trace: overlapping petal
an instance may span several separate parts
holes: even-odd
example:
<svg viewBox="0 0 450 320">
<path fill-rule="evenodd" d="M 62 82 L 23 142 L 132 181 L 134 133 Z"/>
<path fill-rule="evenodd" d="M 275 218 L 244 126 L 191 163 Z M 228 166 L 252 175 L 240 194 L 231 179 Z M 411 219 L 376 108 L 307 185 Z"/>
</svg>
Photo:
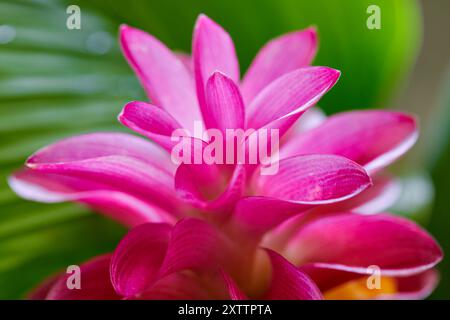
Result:
<svg viewBox="0 0 450 320">
<path fill-rule="evenodd" d="M 135 196 L 125 191 L 121 191 L 100 183 L 87 179 L 56 174 L 51 174 L 34 171 L 35 170 L 26 169 L 15 173 L 10 177 L 8 181 L 12 189 L 18 194 L 25 199 L 48 203 L 53 203 L 69 201 L 78 201 L 103 214 L 127 226 L 134 226 L 142 223 L 155 222 L 161 222 L 174 223 L 175 219 L 175 212 L 170 213 L 154 204 L 143 199 Z"/>
<path fill-rule="evenodd" d="M 412 276 L 406 277 L 400 277 L 396 278 L 397 293 L 390 295 L 382 295 L 377 299 L 387 299 L 406 300 L 410 300 L 425 299 L 431 294 L 438 284 L 439 280 L 439 275 L 437 271 L 433 269 Z"/>
<path fill-rule="evenodd" d="M 140 30 L 122 24 L 120 31 L 120 39 L 123 52 L 129 63 L 136 73 L 150 98 L 155 105 L 163 108 L 179 122 L 185 128 L 192 130 L 194 121 L 201 121 L 201 116 L 196 97 L 194 82 L 188 70 L 182 62 L 174 53 L 158 40 L 152 36 Z"/>
<path fill-rule="evenodd" d="M 280 136 L 306 111 L 318 102 L 321 97 L 336 83 L 340 75 L 339 71 L 325 67 L 306 67 L 288 73 L 280 77 L 272 82 L 259 93 L 252 101 L 248 108 L 247 125 L 248 128 L 258 129 L 264 127 L 280 129 Z"/>
<path fill-rule="evenodd" d="M 248 297 L 241 290 L 233 279 L 229 274 L 222 270 L 221 271 L 221 275 L 226 285 L 226 287 L 228 291 L 229 298 L 232 300 L 248 300 Z"/>
<path fill-rule="evenodd" d="M 80 179 L 105 186 L 115 190 L 122 191 L 145 199 L 166 208 L 171 209 L 176 208 L 176 201 L 174 197 L 173 176 L 175 167 L 170 160 L 169 156 L 150 143 L 137 137 L 121 134 L 89 134 L 62 140 L 38 151 L 27 160 L 27 166 L 34 171 L 46 174 L 54 174 L 72 178 Z"/>
<path fill-rule="evenodd" d="M 175 130 L 181 129 L 181 125 L 169 114 L 164 110 L 145 102 L 134 101 L 127 104 L 123 109 L 118 118 L 121 123 L 134 131 L 147 137 L 156 142 L 170 153 L 173 147 L 176 143 L 171 137 Z"/>
<path fill-rule="evenodd" d="M 179 206 L 174 198 L 173 177 L 175 166 L 171 163 L 168 155 L 153 144 L 140 138 L 131 135 L 118 133 L 96 133 L 78 136 L 62 140 L 46 147 L 38 151 L 27 160 L 28 169 L 18 172 L 9 178 L 10 186 L 20 195 L 29 200 L 45 202 L 80 201 L 127 225 L 134 225 L 144 222 L 170 221 L 170 216 L 162 207 L 172 210 Z M 173 200 L 165 205 L 159 200 L 165 197 Z M 142 178 L 137 177 L 139 170 L 143 174 Z M 176 209 L 170 213 L 176 213 Z"/>
<path fill-rule="evenodd" d="M 120 296 L 116 294 L 110 280 L 109 273 L 109 266 L 111 257 L 108 253 L 107 255 L 99 256 L 81 265 L 80 266 L 80 280 L 81 288 L 77 289 L 69 289 L 67 283 L 72 280 L 68 278 L 72 275 L 70 274 L 63 273 L 52 286 L 46 295 L 46 299 L 51 300 L 115 300 L 120 299 Z"/>
<path fill-rule="evenodd" d="M 401 182 L 397 179 L 385 173 L 383 174 L 378 174 L 373 177 L 372 176 L 373 186 L 364 191 L 360 194 L 350 199 L 341 202 L 323 206 L 316 209 L 322 213 L 341 212 L 346 212 L 350 211 L 365 214 L 373 214 L 383 212 L 392 207 L 400 197 L 402 190 Z"/>
<path fill-rule="evenodd" d="M 298 121 L 296 121 L 286 133 L 280 143 L 283 145 L 287 143 L 291 140 L 297 139 L 298 135 L 317 127 L 325 121 L 327 117 L 325 113 L 321 109 L 317 107 L 312 107 L 305 112 Z"/>
<path fill-rule="evenodd" d="M 80 161 L 36 163 L 31 164 L 32 169 L 42 173 L 51 174 L 59 174 L 69 177 L 73 177 L 91 181 L 97 181 L 112 188 L 120 191 L 122 190 L 146 199 L 167 209 L 174 209 L 177 205 L 174 197 L 175 193 L 173 185 L 173 175 L 146 164 L 142 161 L 124 156 L 109 156 L 82 160 Z"/>
<path fill-rule="evenodd" d="M 317 32 L 313 27 L 307 29 L 286 34 L 274 39 L 269 42 L 259 51 L 245 75 L 242 84 L 242 89 L 244 98 L 248 103 L 265 87 L 273 81 L 284 74 L 310 65 L 316 54 L 318 45 Z"/>
<path fill-rule="evenodd" d="M 217 71 L 221 72 L 231 79 L 235 83 L 239 83 L 240 74 L 238 62 L 233 42 L 228 33 L 220 26 L 205 15 L 200 15 L 197 20 L 194 30 L 192 49 L 193 61 L 198 100 L 203 115 L 208 113 L 205 97 L 205 91 L 206 83 L 212 74 Z"/>
<path fill-rule="evenodd" d="M 166 254 L 170 239 L 172 230 L 170 226 L 166 224 L 143 224 L 131 230 L 121 241 L 117 247 L 112 258 L 110 271 L 111 275 L 111 280 L 116 291 L 123 296 L 127 297 L 131 297 L 143 292 L 158 279 L 159 270 Z"/>
<path fill-rule="evenodd" d="M 227 299 L 229 296 L 225 289 L 225 285 L 220 277 L 216 275 L 208 276 L 202 276 L 190 271 L 184 271 L 171 274 L 159 280 L 147 291 L 134 298 L 134 299 L 153 300 L 197 300 L 220 299 Z"/>
<path fill-rule="evenodd" d="M 126 297 L 133 297 L 150 290 L 157 281 L 172 274 L 185 270 L 193 270 L 199 272 L 210 272 L 219 268 L 219 263 L 226 255 L 229 249 L 226 240 L 212 226 L 198 219 L 184 219 L 177 223 L 173 229 L 168 224 L 143 224 L 131 230 L 125 238 L 119 244 L 114 253 L 111 264 L 111 278 L 113 285 L 117 292 Z"/>
<path fill-rule="evenodd" d="M 412 222 L 402 218 L 385 214 L 369 215 L 371 216 L 347 213 L 336 215 L 314 220 L 301 228 L 290 240 L 284 252 L 287 257 L 296 265 L 312 264 L 317 267 L 366 274 L 368 266 L 377 265 L 384 276 L 408 276 L 428 270 L 438 263 L 442 258 L 442 251 L 434 239 L 424 230 Z"/>
<path fill-rule="evenodd" d="M 281 160 L 279 164 L 279 171 L 274 175 L 261 175 L 254 178 L 253 188 L 257 196 L 244 198 L 238 203 L 234 217 L 234 222 L 249 231 L 251 230 L 259 233 L 267 231 L 292 216 L 315 206 L 327 204 L 345 200 L 358 194 L 371 185 L 371 180 L 363 168 L 352 161 L 342 157 L 330 155 L 304 155 Z"/>
<path fill-rule="evenodd" d="M 244 128 L 245 122 L 245 112 L 244 105 L 238 86 L 229 78 L 225 75 L 219 72 L 215 72 L 208 80 L 206 84 L 206 102 L 207 110 L 203 114 L 203 116 L 206 128 L 221 130 L 223 137 L 226 137 L 226 129 L 233 129 Z"/>
<path fill-rule="evenodd" d="M 410 115 L 400 112 L 371 110 L 369 111 L 356 111 L 341 113 L 328 118 L 323 124 L 312 130 L 300 135 L 284 146 L 280 153 L 280 158 L 307 153 L 330 154 L 338 154 L 353 160 L 362 165 L 371 173 L 390 164 L 411 148 L 417 139 L 418 135 L 416 120 Z"/>
<path fill-rule="evenodd" d="M 272 267 L 272 274 L 269 288 L 265 296 L 265 299 L 274 300 L 322 300 L 322 294 L 315 284 L 309 277 L 309 276 L 286 260 L 281 256 L 273 251 L 267 250 L 268 255 L 269 255 Z"/>
<path fill-rule="evenodd" d="M 380 287 L 375 287 L 372 278 L 375 276 L 369 273 L 365 275 L 350 272 L 318 267 L 311 265 L 300 268 L 310 276 L 324 294 L 326 299 L 339 300 L 406 300 L 425 299 L 435 288 L 439 279 L 438 272 L 433 269 L 409 276 L 388 277 L 382 276 L 377 280 Z M 369 288 L 368 283 L 371 285 Z"/>
<path fill-rule="evenodd" d="M 234 205 L 241 197 L 245 189 L 246 177 L 245 167 L 242 165 L 238 165 L 233 168 L 230 177 L 228 178 L 222 174 L 216 176 L 214 180 L 202 180 L 203 176 L 196 174 L 202 168 L 195 165 L 187 165 L 181 164 L 178 169 L 175 178 L 175 186 L 180 198 L 197 208 L 208 211 L 215 211 L 216 215 L 223 212 L 226 213 L 233 209 Z M 219 171 L 229 171 L 228 165 L 215 166 Z M 209 167 L 214 168 L 214 165 Z"/>
<path fill-rule="evenodd" d="M 188 71 L 190 75 L 194 78 L 193 63 L 192 58 L 189 54 L 181 52 L 177 52 L 176 54 L 178 58 L 183 64 Z"/>
<path fill-rule="evenodd" d="M 75 136 L 58 141 L 39 150 L 27 159 L 27 166 L 32 167 L 45 163 L 58 163 L 82 161 L 84 160 L 110 156 L 124 156 L 139 160 L 156 167 L 166 172 L 173 173 L 176 168 L 169 160 L 169 156 L 162 150 L 154 144 L 150 142 L 130 134 L 107 132 L 94 133 Z"/>
</svg>

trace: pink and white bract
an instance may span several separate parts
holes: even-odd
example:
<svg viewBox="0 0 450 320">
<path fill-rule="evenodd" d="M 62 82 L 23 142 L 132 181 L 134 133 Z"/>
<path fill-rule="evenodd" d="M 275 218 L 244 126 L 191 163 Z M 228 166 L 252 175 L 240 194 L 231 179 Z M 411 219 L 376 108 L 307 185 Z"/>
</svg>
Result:
<svg viewBox="0 0 450 320">
<path fill-rule="evenodd" d="M 208 17 L 201 15 L 197 20 L 193 36 L 192 57 L 174 53 L 151 35 L 128 26 L 120 27 L 120 40 L 125 56 L 146 90 L 151 102 L 129 102 L 118 117 L 121 123 L 152 141 L 129 134 L 102 132 L 72 137 L 40 149 L 26 161 L 26 168 L 10 176 L 10 185 L 21 197 L 42 202 L 78 201 L 132 228 L 113 253 L 94 258 L 81 266 L 81 290 L 68 290 L 65 274 L 50 278 L 30 295 L 36 299 L 298 299 L 375 299 L 424 298 L 433 290 L 439 278 L 433 268 L 442 258 L 441 248 L 429 234 L 411 221 L 384 212 L 394 201 L 398 183 L 383 170 L 412 146 L 418 136 L 415 118 L 405 113 L 386 111 L 357 111 L 337 114 L 328 118 L 314 105 L 338 80 L 341 72 L 327 67 L 309 67 L 317 51 L 317 34 L 313 28 L 284 35 L 269 42 L 259 52 L 242 80 L 233 42 L 228 34 Z M 174 164 L 169 157 L 174 144 L 170 137 L 175 129 L 185 128 L 191 130 L 195 121 L 202 121 L 205 127 L 221 130 L 274 128 L 279 130 L 282 140 L 278 173 L 263 176 L 257 166 L 240 165 Z M 381 288 L 367 288 L 366 281 L 371 265 L 381 269 Z M 203 147 L 210 141 L 201 141 Z"/>
</svg>

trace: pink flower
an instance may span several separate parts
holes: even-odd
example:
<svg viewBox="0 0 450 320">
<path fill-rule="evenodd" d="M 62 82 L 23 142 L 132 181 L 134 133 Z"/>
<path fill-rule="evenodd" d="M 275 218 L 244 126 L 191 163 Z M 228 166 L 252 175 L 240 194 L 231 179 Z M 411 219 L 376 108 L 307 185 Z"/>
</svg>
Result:
<svg viewBox="0 0 450 320">
<path fill-rule="evenodd" d="M 358 298 L 423 298 L 432 291 L 437 282 L 437 274 L 432 268 L 442 259 L 442 252 L 435 240 L 413 222 L 383 213 L 395 200 L 396 181 L 382 170 L 411 148 L 418 136 L 415 119 L 407 114 L 389 111 L 359 111 L 342 113 L 327 118 L 314 106 L 339 78 L 339 71 L 325 67 L 309 67 L 317 50 L 317 35 L 313 28 L 288 34 L 273 40 L 262 48 L 241 82 L 238 63 L 231 37 L 218 25 L 204 15 L 198 18 L 194 32 L 192 60 L 188 56 L 175 54 L 152 36 L 127 26 L 122 26 L 120 38 L 124 54 L 139 78 L 153 104 L 145 102 L 130 102 L 118 117 L 122 124 L 156 142 L 159 146 L 133 135 L 118 133 L 95 133 L 68 138 L 39 150 L 26 161 L 27 168 L 10 177 L 10 186 L 23 198 L 45 202 L 78 201 L 133 228 L 120 243 L 113 254 L 98 257 L 82 265 L 82 290 L 67 290 L 66 275 L 54 277 L 41 286 L 32 296 L 51 299 L 164 298 L 187 299 L 252 298 L 285 299 Z M 169 156 L 175 145 L 171 134 L 182 127 L 192 131 L 195 121 L 202 121 L 207 129 L 278 129 L 281 137 L 279 169 L 274 175 L 262 175 L 257 165 L 195 164 L 174 165 Z M 366 285 L 368 269 L 373 265 L 381 270 L 381 289 L 370 290 Z M 187 140 L 200 142 L 201 151 L 211 142 L 194 135 Z"/>
</svg>

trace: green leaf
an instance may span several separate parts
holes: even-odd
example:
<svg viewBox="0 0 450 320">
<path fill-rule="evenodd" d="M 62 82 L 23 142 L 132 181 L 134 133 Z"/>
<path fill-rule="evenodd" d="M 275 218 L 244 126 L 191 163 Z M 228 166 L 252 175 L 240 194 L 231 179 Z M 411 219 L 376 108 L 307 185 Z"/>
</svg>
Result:
<svg viewBox="0 0 450 320">
<path fill-rule="evenodd" d="M 428 157 L 427 162 L 431 171 L 432 176 L 436 191 L 435 201 L 430 222 L 428 228 L 443 248 L 444 254 L 448 254 L 450 247 L 449 227 L 450 223 L 450 216 L 449 212 L 450 204 L 449 190 L 450 172 L 450 77 L 450 69 L 448 69 L 446 80 L 442 89 L 442 93 L 439 105 L 436 112 L 432 116 L 430 122 L 433 124 L 430 127 L 428 138 L 429 143 L 425 153 Z M 450 288 L 450 260 L 444 256 L 444 260 L 440 263 L 439 268 L 441 275 L 440 285 L 433 294 L 431 298 L 440 299 L 447 299 Z"/>
<path fill-rule="evenodd" d="M 140 86 L 121 55 L 117 41 L 118 24 L 125 23 L 147 30 L 168 44 L 173 49 L 189 51 L 193 25 L 198 14 L 203 12 L 215 19 L 229 31 L 235 41 L 243 72 L 259 48 L 271 38 L 286 32 L 314 25 L 318 27 L 321 43 L 315 65 L 326 65 L 342 70 L 343 74 L 338 86 L 322 100 L 321 105 L 328 113 L 353 108 L 386 107 L 414 61 L 420 37 L 421 19 L 416 1 L 400 0 L 320 0 L 310 1 L 288 0 L 235 0 L 221 1 L 199 0 L 158 1 L 134 0 L 112 2 L 103 0 L 51 1 L 3 0 L 0 4 L 0 176 L 0 298 L 19 298 L 50 274 L 101 253 L 111 251 L 124 233 L 123 228 L 74 204 L 47 205 L 24 201 L 11 192 L 6 182 L 8 175 L 22 166 L 25 159 L 38 148 L 65 136 L 101 130 L 125 130 L 116 121 L 117 114 L 126 101 L 145 99 Z M 66 25 L 66 7 L 70 4 L 79 4 L 82 14 L 82 30 L 67 30 Z M 368 30 L 366 26 L 367 8 L 372 3 L 381 7 L 382 30 Z"/>
</svg>

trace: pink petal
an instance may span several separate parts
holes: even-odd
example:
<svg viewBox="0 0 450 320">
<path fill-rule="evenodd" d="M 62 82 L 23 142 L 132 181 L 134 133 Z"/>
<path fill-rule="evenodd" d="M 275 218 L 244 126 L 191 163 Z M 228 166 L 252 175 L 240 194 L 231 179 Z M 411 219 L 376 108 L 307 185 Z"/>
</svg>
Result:
<svg viewBox="0 0 450 320">
<path fill-rule="evenodd" d="M 322 210 L 322 208 L 326 208 L 330 205 L 326 205 L 322 206 L 317 206 L 301 214 L 294 215 L 265 234 L 260 245 L 265 247 L 284 254 L 286 246 L 295 235 L 306 225 L 316 220 L 325 218 L 327 217 L 348 214 L 348 212 L 337 212 Z M 348 200 L 344 200 L 343 202 L 350 201 Z M 358 194 L 355 198 L 359 196 Z M 339 203 L 334 204 L 338 205 Z"/>
<path fill-rule="evenodd" d="M 190 269 L 200 271 L 217 271 L 219 266 L 219 262 L 223 262 L 226 266 L 229 262 L 230 250 L 230 244 L 220 232 L 216 229 L 204 221 L 197 219 L 183 219 L 177 223 L 172 232 L 171 240 L 163 263 L 161 267 L 161 275 L 167 275 L 182 270 Z"/>
<path fill-rule="evenodd" d="M 317 103 L 320 98 L 336 83 L 340 75 L 339 71 L 330 68 L 322 67 L 307 67 L 290 72 L 282 76 L 271 83 L 260 92 L 253 100 L 248 109 L 247 128 L 259 129 L 263 127 L 278 128 L 281 136 L 304 112 Z"/>
<path fill-rule="evenodd" d="M 143 293 L 135 298 L 146 300 L 222 300 L 226 299 L 241 300 L 247 300 L 235 285 L 234 281 L 225 272 L 214 272 L 210 274 L 202 274 L 200 275 L 186 269 L 185 271 L 174 273 L 163 278 L 157 281 L 151 289 Z"/>
<path fill-rule="evenodd" d="M 206 300 L 224 298 L 217 292 L 212 292 L 208 287 L 214 279 L 207 279 L 206 281 L 199 276 L 192 272 L 178 272 L 180 273 L 175 273 L 158 280 L 150 290 L 143 293 L 136 298 L 146 300 Z"/>
<path fill-rule="evenodd" d="M 407 277 L 402 277 L 396 278 L 397 282 L 398 289 L 398 293 L 391 295 L 385 295 L 378 298 L 382 299 L 410 300 L 425 299 L 432 293 L 437 286 L 439 281 L 439 275 L 437 271 L 432 269 L 426 271 L 419 274 Z"/>
<path fill-rule="evenodd" d="M 352 161 L 339 156 L 327 155 L 307 155 L 280 160 L 278 172 L 274 175 L 261 175 L 254 178 L 253 188 L 258 196 L 244 198 L 239 202 L 235 211 L 234 221 L 246 230 L 260 233 L 269 230 L 290 217 L 315 206 L 333 203 L 345 200 L 358 194 L 371 185 L 371 181 L 364 169 Z"/>
<path fill-rule="evenodd" d="M 373 214 L 383 212 L 390 207 L 396 202 L 401 191 L 401 187 L 398 181 L 389 175 L 385 174 L 378 174 L 372 179 L 373 185 L 354 197 L 343 201 L 326 205 L 317 206 L 303 215 L 298 215 L 284 222 L 280 225 L 266 234 L 263 240 L 263 246 L 267 247 L 279 252 L 283 251 L 286 244 L 293 235 L 306 224 L 314 220 L 338 214 L 344 214 L 349 211 L 362 214 Z"/>
<path fill-rule="evenodd" d="M 358 273 L 351 272 L 333 269 L 328 268 L 319 266 L 313 263 L 309 264 L 306 264 L 299 267 L 305 273 L 314 281 L 321 291 L 321 292 L 325 292 L 335 287 L 354 280 L 361 278 L 362 274 Z M 367 276 L 370 276 L 366 271 Z"/>
<path fill-rule="evenodd" d="M 394 277 L 398 292 L 390 294 L 379 294 L 373 299 L 382 300 L 412 300 L 423 299 L 430 295 L 437 286 L 439 279 L 437 271 L 433 269 L 430 269 L 415 275 Z M 322 267 L 312 264 L 301 267 L 301 269 L 308 274 L 318 286 L 323 293 L 337 286 L 344 284 L 349 281 L 360 279 L 366 279 L 372 274 L 366 273 L 368 275 L 362 276 L 361 274 Z"/>
<path fill-rule="evenodd" d="M 303 67 L 309 66 L 316 55 L 318 45 L 317 32 L 313 27 L 307 29 L 286 34 L 272 40 L 265 45 L 258 53 L 245 75 L 242 85 L 243 96 L 247 102 L 251 102 L 254 97 L 265 87 L 273 81 L 284 74 Z"/>
<path fill-rule="evenodd" d="M 132 297 L 150 290 L 158 280 L 175 273 L 185 270 L 194 270 L 198 272 L 212 272 L 218 270 L 219 262 L 229 255 L 226 241 L 213 227 L 198 219 L 184 219 L 177 223 L 173 229 L 168 225 L 162 224 L 144 224 L 133 229 L 120 243 L 113 255 L 111 266 L 111 277 L 115 290 L 126 297 Z"/>
<path fill-rule="evenodd" d="M 226 285 L 228 291 L 229 297 L 232 300 L 248 300 L 248 298 L 240 289 L 236 283 L 233 279 L 229 274 L 222 270 L 221 275 Z"/>
<path fill-rule="evenodd" d="M 11 188 L 24 199 L 35 201 L 50 203 L 69 201 L 78 201 L 94 209 L 115 220 L 128 226 L 133 226 L 144 223 L 151 222 L 164 222 L 173 223 L 176 218 L 164 210 L 144 200 L 122 191 L 116 190 L 96 182 L 75 177 L 68 177 L 63 175 L 42 173 L 27 169 L 16 173 L 10 177 L 8 181 Z"/>
<path fill-rule="evenodd" d="M 21 196 L 30 200 L 45 202 L 80 201 L 127 225 L 133 225 L 145 222 L 170 221 L 169 215 L 157 206 L 158 201 L 175 213 L 176 203 L 173 199 L 175 192 L 173 188 L 173 176 L 175 166 L 171 163 L 170 158 L 163 150 L 145 140 L 132 135 L 117 133 L 96 133 L 77 136 L 59 141 L 38 151 L 28 159 L 27 164 L 31 169 L 24 170 L 15 174 L 9 178 L 10 186 Z M 169 197 L 173 201 L 164 204 L 160 201 L 165 197 Z M 139 175 L 139 171 L 145 171 L 140 178 L 134 179 Z M 144 180 L 152 174 L 155 178 Z"/>
<path fill-rule="evenodd" d="M 221 130 L 224 137 L 226 136 L 226 129 L 231 129 L 244 128 L 245 122 L 244 105 L 237 85 L 229 78 L 225 75 L 219 72 L 214 72 L 207 82 L 206 87 L 206 103 L 207 109 L 203 114 L 205 124 L 208 129 L 211 128 Z"/>
<path fill-rule="evenodd" d="M 175 187 L 180 198 L 196 206 L 204 206 L 200 203 L 208 198 L 218 196 L 226 189 L 228 179 L 227 175 L 232 171 L 232 166 L 219 164 L 212 162 L 205 161 L 204 153 L 208 143 L 195 138 L 188 138 L 182 137 L 177 148 L 182 147 L 180 158 L 177 158 L 179 151 L 172 152 L 175 161 L 180 163 L 175 174 Z M 184 155 L 185 151 L 189 153 Z"/>
<path fill-rule="evenodd" d="M 84 180 L 95 181 L 114 189 L 132 194 L 137 197 L 141 197 L 168 210 L 175 209 L 178 205 L 174 199 L 173 176 L 165 172 L 134 159 L 122 156 L 109 156 L 79 161 L 72 161 L 68 162 L 32 164 L 32 169 L 42 173 L 63 175 L 67 177 L 79 178 Z"/>
<path fill-rule="evenodd" d="M 178 58 L 183 64 L 187 70 L 188 72 L 192 77 L 194 80 L 194 74 L 192 57 L 189 54 L 181 52 L 177 52 L 176 55 Z"/>
<path fill-rule="evenodd" d="M 206 270 L 204 271 L 217 269 L 219 261 L 223 259 L 230 259 L 227 257 L 226 240 L 213 227 L 199 219 L 184 219 L 177 223 L 173 230 L 168 249 L 163 263 L 161 267 L 161 274 L 166 275 L 181 270 L 189 269 Z"/>
<path fill-rule="evenodd" d="M 385 174 L 379 174 L 372 178 L 373 186 L 356 196 L 352 198 L 342 202 L 328 205 L 317 208 L 317 210 L 324 213 L 335 212 L 345 212 L 350 211 L 365 214 L 373 214 L 383 212 L 385 211 L 394 205 L 400 197 L 402 188 L 400 182 L 396 179 Z"/>
<path fill-rule="evenodd" d="M 274 228 L 265 233 L 261 241 L 261 246 L 278 252 L 283 253 L 288 242 L 298 231 L 302 227 L 313 219 L 322 217 L 322 215 L 326 216 L 330 215 L 328 214 L 320 213 L 318 217 L 316 213 L 322 206 L 320 206 L 299 214 L 294 215 L 281 223 Z M 335 215 L 337 213 L 331 213 L 331 215 Z"/>
<path fill-rule="evenodd" d="M 289 129 L 283 137 L 281 144 L 282 145 L 289 143 L 290 140 L 294 140 L 298 138 L 298 135 L 302 134 L 307 131 L 311 130 L 321 125 L 327 118 L 326 114 L 322 110 L 317 107 L 312 107 L 305 112 Z"/>
<path fill-rule="evenodd" d="M 163 262 L 169 243 L 171 235 L 171 227 L 166 224 L 155 224 L 151 223 L 138 226 L 134 228 L 124 237 L 116 248 L 112 257 L 110 271 L 112 284 L 117 292 L 126 297 L 131 297 L 144 291 L 157 280 L 160 267 Z"/>
<path fill-rule="evenodd" d="M 129 134 L 119 133 L 105 132 L 103 133 L 94 133 L 75 136 L 58 141 L 39 150 L 30 157 L 27 161 L 28 166 L 32 166 L 44 163 L 58 163 L 80 161 L 97 158 L 111 156 L 125 156 L 142 161 L 169 173 L 173 173 L 176 168 L 170 161 L 170 158 L 164 150 L 144 139 Z"/>
<path fill-rule="evenodd" d="M 207 114 L 208 112 L 205 100 L 205 90 L 206 82 L 215 71 L 219 71 L 223 73 L 236 83 L 239 83 L 239 66 L 232 40 L 228 33 L 220 26 L 202 13 L 198 18 L 194 29 L 193 44 L 192 50 L 197 93 L 198 98 L 203 115 Z"/>
<path fill-rule="evenodd" d="M 159 154 L 155 153 L 156 147 L 144 140 L 134 136 L 119 134 L 93 134 L 69 138 L 43 148 L 30 157 L 27 162 L 28 167 L 40 173 L 62 175 L 66 177 L 81 179 L 95 184 L 99 184 L 101 188 L 106 187 L 131 194 L 137 197 L 145 199 L 170 210 L 176 209 L 178 205 L 174 199 L 174 185 L 173 175 L 174 165 L 167 154 L 163 150 L 159 150 Z"/>
<path fill-rule="evenodd" d="M 68 278 L 73 274 L 68 274 L 64 273 L 52 287 L 48 293 L 46 299 L 51 300 L 116 300 L 121 298 L 115 292 L 110 280 L 109 273 L 109 267 L 111 256 L 109 254 L 97 257 L 81 265 L 80 266 L 81 289 L 69 289 L 67 285 Z"/>
<path fill-rule="evenodd" d="M 273 175 L 260 175 L 255 177 L 253 185 L 258 195 L 266 196 L 289 201 L 323 204 L 327 202 L 334 202 L 338 199 L 342 200 L 353 196 L 369 186 L 371 183 L 370 179 L 364 169 L 354 162 L 343 157 L 331 155 L 304 155 L 281 160 L 279 164 L 279 170 Z"/>
<path fill-rule="evenodd" d="M 404 113 L 387 111 L 377 111 L 356 111 L 343 113 L 332 116 L 320 126 L 298 137 L 290 143 L 284 146 L 280 152 L 281 158 L 299 154 L 310 153 L 333 154 L 341 155 L 353 160 L 362 165 L 370 172 L 375 171 L 390 164 L 412 147 L 418 137 L 417 126 L 414 117 Z"/>
<path fill-rule="evenodd" d="M 51 276 L 45 280 L 27 294 L 27 299 L 32 300 L 45 300 L 48 294 L 48 293 L 59 279 L 60 278 L 60 274 L 56 274 L 56 275 Z"/>
<path fill-rule="evenodd" d="M 232 221 L 233 229 L 238 230 L 242 233 L 253 238 L 263 235 L 263 234 L 291 217 L 300 214 L 314 206 L 312 205 L 304 204 L 304 205 L 293 202 L 288 202 L 272 198 L 262 197 L 256 197 L 252 196 L 243 198 L 238 202 L 233 214 Z"/>
<path fill-rule="evenodd" d="M 311 264 L 317 267 L 363 274 L 367 274 L 367 268 L 372 265 L 379 266 L 383 276 L 406 276 L 416 274 L 432 268 L 442 259 L 442 251 L 436 242 L 428 233 L 412 222 L 403 218 L 382 214 L 367 216 L 355 214 L 341 214 L 311 221 L 301 228 L 295 236 L 291 238 L 285 251 L 286 256 L 296 265 Z"/>
<path fill-rule="evenodd" d="M 272 266 L 272 277 L 269 289 L 266 294 L 265 299 L 272 300 L 319 300 L 323 299 L 322 294 L 313 281 L 303 272 L 290 263 L 281 256 L 273 251 L 267 250 Z"/>
<path fill-rule="evenodd" d="M 180 165 L 175 176 L 175 186 L 180 198 L 194 206 L 203 210 L 210 211 L 214 211 L 216 215 L 220 213 L 229 211 L 239 199 L 242 195 L 245 187 L 246 177 L 245 167 L 242 165 L 236 165 L 229 179 L 212 174 L 210 179 L 197 173 L 201 168 L 208 165 L 198 167 L 198 165 Z M 216 166 L 218 170 L 224 171 L 223 166 Z M 208 166 L 212 169 L 215 166 Z"/>
<path fill-rule="evenodd" d="M 147 137 L 156 142 L 170 153 L 175 143 L 171 138 L 174 131 L 181 128 L 181 125 L 164 110 L 144 102 L 134 101 L 136 102 L 131 102 L 126 105 L 120 114 L 118 118 L 121 123 L 134 131 Z"/>
<path fill-rule="evenodd" d="M 122 49 L 126 58 L 138 76 L 148 95 L 155 105 L 163 108 L 181 124 L 186 128 L 192 130 L 194 121 L 201 121 L 201 117 L 196 98 L 194 84 L 193 80 L 185 66 L 167 47 L 154 37 L 140 30 L 122 24 L 120 31 L 120 38 Z"/>
</svg>

